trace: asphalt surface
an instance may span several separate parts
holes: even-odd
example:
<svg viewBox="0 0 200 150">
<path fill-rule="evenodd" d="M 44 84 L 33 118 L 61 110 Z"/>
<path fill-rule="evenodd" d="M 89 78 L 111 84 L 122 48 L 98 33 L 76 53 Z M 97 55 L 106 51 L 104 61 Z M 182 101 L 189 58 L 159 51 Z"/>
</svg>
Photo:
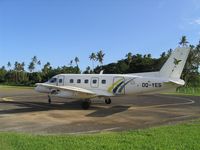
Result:
<svg viewBox="0 0 200 150">
<path fill-rule="evenodd" d="M 52 104 L 47 104 L 47 95 L 44 95 L 36 93 L 31 89 L 22 89 L 0 88 L 0 131 L 10 131 L 25 132 L 39 134 L 61 134 L 66 133 L 70 134 L 91 133 L 106 131 L 120 131 L 125 130 L 146 128 L 166 124 L 173 124 L 179 122 L 200 118 L 200 97 L 187 96 L 155 95 L 112 98 L 112 104 L 109 105 L 105 104 L 103 100 L 93 100 L 90 110 L 82 110 L 80 101 L 67 99 L 55 98 L 57 97 L 52 98 Z"/>
</svg>

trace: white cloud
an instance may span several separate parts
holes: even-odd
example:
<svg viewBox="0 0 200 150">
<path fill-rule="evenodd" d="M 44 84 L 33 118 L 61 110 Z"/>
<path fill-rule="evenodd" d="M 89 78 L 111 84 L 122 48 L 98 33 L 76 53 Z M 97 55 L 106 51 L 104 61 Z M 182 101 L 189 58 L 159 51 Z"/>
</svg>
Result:
<svg viewBox="0 0 200 150">
<path fill-rule="evenodd" d="M 198 19 L 194 19 L 190 24 L 193 24 L 200 25 L 200 18 L 196 18 Z"/>
<path fill-rule="evenodd" d="M 195 18 L 194 23 L 200 25 L 200 18 L 196 19 Z"/>
</svg>

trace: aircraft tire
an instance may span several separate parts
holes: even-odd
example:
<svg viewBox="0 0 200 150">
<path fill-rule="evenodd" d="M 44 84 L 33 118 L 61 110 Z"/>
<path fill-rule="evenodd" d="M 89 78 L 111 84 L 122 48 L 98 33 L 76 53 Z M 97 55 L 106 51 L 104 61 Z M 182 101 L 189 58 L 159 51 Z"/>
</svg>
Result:
<svg viewBox="0 0 200 150">
<path fill-rule="evenodd" d="M 48 103 L 51 104 L 51 98 L 49 94 L 48 97 Z"/>
<path fill-rule="evenodd" d="M 85 110 L 89 109 L 91 102 L 90 100 L 84 100 L 81 105 L 84 110 Z"/>
<path fill-rule="evenodd" d="M 106 99 L 105 100 L 106 105 L 107 104 L 111 104 L 111 100 L 112 99 L 108 98 Z"/>
</svg>

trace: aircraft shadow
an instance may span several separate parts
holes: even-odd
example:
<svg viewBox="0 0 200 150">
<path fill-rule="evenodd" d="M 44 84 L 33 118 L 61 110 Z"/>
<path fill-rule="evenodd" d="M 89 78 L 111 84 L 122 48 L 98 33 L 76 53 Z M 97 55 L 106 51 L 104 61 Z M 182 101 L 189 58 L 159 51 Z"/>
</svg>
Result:
<svg viewBox="0 0 200 150">
<path fill-rule="evenodd" d="M 0 105 L 8 104 L 15 105 L 13 106 L 18 108 L 15 108 L 0 110 L 0 115 L 11 114 L 23 113 L 34 112 L 44 111 L 53 110 L 81 110 L 85 111 L 81 108 L 81 101 L 77 101 L 65 102 L 61 104 L 59 103 L 54 103 L 50 104 L 42 102 L 17 102 L 11 101 L 13 102 L 0 102 Z M 104 117 L 108 116 L 125 111 L 130 107 L 126 106 L 113 106 L 108 108 L 104 108 L 92 105 L 90 108 L 90 110 L 95 110 L 95 112 L 93 112 L 85 116 L 92 117 Z"/>
<path fill-rule="evenodd" d="M 61 104 L 59 103 L 54 103 L 50 104 L 42 102 L 24 102 L 6 101 L 2 101 L 1 100 L 0 105 L 8 104 L 13 105 L 17 108 L 10 108 L 2 110 L 0 110 L 0 115 L 9 114 L 25 113 L 32 112 L 46 111 L 53 110 L 82 110 L 84 111 L 81 106 L 81 101 L 77 101 L 65 102 Z M 93 112 L 87 115 L 89 117 L 104 117 L 118 113 L 125 111 L 130 107 L 126 106 L 113 106 L 108 108 L 104 108 L 93 105 L 90 108 L 90 110 L 95 110 L 95 112 Z"/>
<path fill-rule="evenodd" d="M 112 115 L 118 113 L 128 110 L 128 108 L 131 106 L 111 106 L 113 107 L 106 108 L 102 108 L 94 112 L 87 115 L 87 116 L 92 117 L 104 117 Z"/>
<path fill-rule="evenodd" d="M 16 106 L 18 107 L 13 109 L 7 108 L 9 109 L 0 110 L 0 114 L 13 114 L 17 113 L 34 112 L 40 111 L 57 110 L 82 110 L 81 106 L 79 101 L 74 101 L 72 102 L 66 102 L 61 104 L 59 103 L 54 103 L 50 104 L 42 102 L 0 102 L 1 105 L 6 104 L 10 104 Z"/>
</svg>

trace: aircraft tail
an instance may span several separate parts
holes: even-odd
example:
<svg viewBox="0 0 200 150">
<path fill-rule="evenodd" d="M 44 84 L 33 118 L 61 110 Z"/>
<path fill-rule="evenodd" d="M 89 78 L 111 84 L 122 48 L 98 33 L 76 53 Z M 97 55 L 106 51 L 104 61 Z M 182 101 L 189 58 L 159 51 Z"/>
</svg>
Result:
<svg viewBox="0 0 200 150">
<path fill-rule="evenodd" d="M 161 69 L 159 73 L 161 77 L 172 78 L 179 79 L 181 75 L 187 59 L 190 51 L 190 48 L 188 47 L 179 47 L 175 49 L 170 56 Z"/>
</svg>

